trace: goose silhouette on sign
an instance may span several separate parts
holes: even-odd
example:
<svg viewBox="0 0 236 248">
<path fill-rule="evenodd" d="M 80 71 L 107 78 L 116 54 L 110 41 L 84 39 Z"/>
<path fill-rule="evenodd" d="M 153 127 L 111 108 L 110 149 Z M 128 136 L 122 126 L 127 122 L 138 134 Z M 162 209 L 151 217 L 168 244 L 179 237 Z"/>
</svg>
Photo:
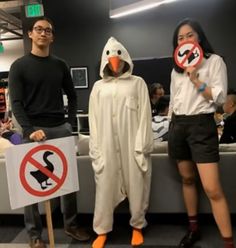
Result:
<svg viewBox="0 0 236 248">
<path fill-rule="evenodd" d="M 30 173 L 37 181 L 40 185 L 43 190 L 47 188 L 49 186 L 53 184 L 48 182 L 49 177 L 42 172 L 43 171 L 38 170 L 36 171 L 31 171 Z M 50 151 L 46 151 L 43 155 L 43 159 L 46 164 L 45 168 L 49 171 L 52 172 L 54 171 L 54 165 L 48 160 L 48 156 L 53 155 L 54 153 Z M 43 184 L 45 181 L 45 187 Z"/>
<path fill-rule="evenodd" d="M 196 51 L 192 53 L 191 54 L 188 58 L 187 61 L 188 59 L 188 64 L 190 64 L 195 58 L 199 57 L 199 55 L 198 51 Z M 190 50 L 186 50 L 181 54 L 180 50 L 178 53 L 178 56 L 181 57 L 182 57 L 189 54 Z"/>
</svg>

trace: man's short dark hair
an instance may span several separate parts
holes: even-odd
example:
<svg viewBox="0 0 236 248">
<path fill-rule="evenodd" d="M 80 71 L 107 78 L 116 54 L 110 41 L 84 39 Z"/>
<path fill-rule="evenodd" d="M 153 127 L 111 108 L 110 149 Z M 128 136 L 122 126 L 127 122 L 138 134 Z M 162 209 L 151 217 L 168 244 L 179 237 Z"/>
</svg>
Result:
<svg viewBox="0 0 236 248">
<path fill-rule="evenodd" d="M 162 113 L 166 110 L 167 107 L 169 107 L 170 98 L 169 95 L 164 95 L 166 96 L 161 96 L 158 101 L 156 105 L 156 110 L 158 115 Z"/>
<path fill-rule="evenodd" d="M 42 20 L 46 21 L 51 24 L 52 28 L 53 35 L 55 32 L 55 30 L 53 22 L 50 18 L 44 16 L 42 17 L 33 18 L 30 22 L 28 26 L 28 31 L 32 32 L 34 26 L 36 22 L 40 21 L 44 21 Z"/>
<path fill-rule="evenodd" d="M 227 95 L 231 97 L 231 99 L 234 103 L 235 105 L 236 103 L 236 90 L 232 89 L 229 89 L 227 93 Z"/>
<path fill-rule="evenodd" d="M 152 83 L 149 87 L 149 95 L 151 99 L 153 95 L 155 95 L 157 89 L 164 89 L 162 84 L 158 83 Z"/>
</svg>

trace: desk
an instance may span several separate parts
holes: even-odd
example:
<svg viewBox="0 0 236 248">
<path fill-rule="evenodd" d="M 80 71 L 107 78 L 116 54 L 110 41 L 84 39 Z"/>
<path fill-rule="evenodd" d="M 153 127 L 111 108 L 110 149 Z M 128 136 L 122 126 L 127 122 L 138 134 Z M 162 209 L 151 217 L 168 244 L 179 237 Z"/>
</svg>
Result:
<svg viewBox="0 0 236 248">
<path fill-rule="evenodd" d="M 77 118 L 78 132 L 82 134 L 89 135 L 89 129 L 88 114 L 78 114 Z"/>
<path fill-rule="evenodd" d="M 85 134 L 85 135 L 89 135 L 89 129 L 88 118 L 88 114 L 83 114 L 80 113 L 76 114 L 76 116 L 77 122 L 75 127 L 72 127 L 73 131 L 72 132 L 73 135 L 78 135 L 78 133 Z M 68 116 L 68 114 L 65 114 L 66 119 Z"/>
</svg>

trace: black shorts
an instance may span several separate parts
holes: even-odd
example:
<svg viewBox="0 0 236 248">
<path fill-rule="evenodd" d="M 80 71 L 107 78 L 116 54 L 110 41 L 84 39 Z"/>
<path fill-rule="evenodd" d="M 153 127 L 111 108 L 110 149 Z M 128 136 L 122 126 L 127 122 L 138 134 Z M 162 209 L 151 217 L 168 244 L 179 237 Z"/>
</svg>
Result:
<svg viewBox="0 0 236 248">
<path fill-rule="evenodd" d="M 219 146 L 217 130 L 213 114 L 201 114 L 197 115 L 193 115 L 189 116 L 183 115 L 173 115 L 171 121 L 169 130 L 168 145 L 169 154 L 173 159 L 180 160 L 191 160 L 197 163 L 211 163 L 219 161 Z"/>
</svg>

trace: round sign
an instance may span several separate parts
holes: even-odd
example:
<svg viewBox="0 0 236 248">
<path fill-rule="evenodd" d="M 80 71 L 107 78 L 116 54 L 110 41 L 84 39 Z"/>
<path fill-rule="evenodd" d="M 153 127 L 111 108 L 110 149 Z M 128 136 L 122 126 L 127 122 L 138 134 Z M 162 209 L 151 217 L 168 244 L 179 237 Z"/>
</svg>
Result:
<svg viewBox="0 0 236 248">
<path fill-rule="evenodd" d="M 51 145 L 41 145 L 32 149 L 26 154 L 21 163 L 20 168 L 20 180 L 22 184 L 26 191 L 35 196 L 42 196 L 40 197 L 48 196 L 52 194 L 58 190 L 63 184 L 67 176 L 68 166 L 66 158 L 62 151 L 56 147 Z M 55 165 L 46 158 L 50 155 L 54 155 L 58 163 Z M 36 178 L 35 179 L 36 185 L 39 184 L 41 188 L 40 189 L 36 188 L 34 183 L 32 183 L 32 177 Z M 43 159 L 46 166 L 40 162 L 42 160 L 38 158 L 43 154 Z M 61 171 L 58 175 L 56 174 L 54 168 L 57 167 L 57 171 Z M 53 184 L 46 181 L 50 179 L 56 185 L 51 185 Z M 28 173 L 27 170 L 32 170 Z M 43 183 L 47 184 L 43 186 Z"/>
<path fill-rule="evenodd" d="M 203 58 L 203 53 L 202 49 L 198 43 L 194 42 L 187 41 L 180 44 L 175 50 L 174 57 L 176 64 L 180 67 L 184 69 L 190 66 L 196 66 L 201 63 L 201 62 Z"/>
</svg>

